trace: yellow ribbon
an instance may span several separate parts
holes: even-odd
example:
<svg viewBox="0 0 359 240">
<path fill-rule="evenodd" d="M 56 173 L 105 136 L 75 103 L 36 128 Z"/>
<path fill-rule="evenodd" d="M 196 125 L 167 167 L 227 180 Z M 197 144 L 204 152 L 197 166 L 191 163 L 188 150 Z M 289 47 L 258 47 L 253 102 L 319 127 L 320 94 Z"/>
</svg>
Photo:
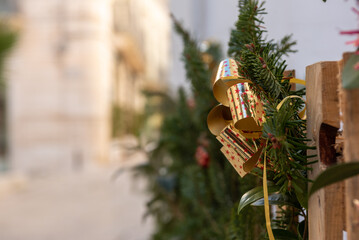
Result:
<svg viewBox="0 0 359 240">
<path fill-rule="evenodd" d="M 294 78 L 290 78 L 290 81 L 288 82 L 293 83 L 300 84 L 305 86 L 306 85 L 306 81 L 301 79 Z"/>
<path fill-rule="evenodd" d="M 266 165 L 266 161 L 267 163 L 266 156 L 266 150 L 264 153 L 264 161 L 263 184 L 264 202 L 265 215 L 267 232 L 268 232 L 269 240 L 275 240 L 272 230 L 271 226 L 270 213 L 269 209 L 268 190 L 267 182 Z M 267 138 L 267 142 L 268 144 L 268 140 Z"/>
<path fill-rule="evenodd" d="M 299 98 L 303 100 L 305 104 L 305 106 L 303 110 L 298 114 L 301 119 L 305 120 L 306 118 L 305 112 L 306 110 L 306 101 L 302 98 L 298 96 L 292 96 L 289 98 Z M 290 81 L 290 83 L 293 83 L 300 84 L 304 86 L 306 85 L 306 81 L 301 79 L 293 78 L 291 78 Z M 284 102 L 286 98 L 288 98 L 290 97 L 287 97 L 281 101 Z M 278 111 L 280 107 L 279 108 L 277 107 Z"/>
<path fill-rule="evenodd" d="M 277 105 L 277 110 L 279 110 L 282 106 L 286 100 L 293 98 L 298 98 L 303 100 L 305 104 L 305 106 L 302 111 L 301 110 L 298 114 L 301 119 L 304 120 L 306 119 L 306 113 L 305 115 L 306 107 L 306 103 L 305 99 L 299 96 L 295 95 L 291 95 L 286 97 Z"/>
</svg>

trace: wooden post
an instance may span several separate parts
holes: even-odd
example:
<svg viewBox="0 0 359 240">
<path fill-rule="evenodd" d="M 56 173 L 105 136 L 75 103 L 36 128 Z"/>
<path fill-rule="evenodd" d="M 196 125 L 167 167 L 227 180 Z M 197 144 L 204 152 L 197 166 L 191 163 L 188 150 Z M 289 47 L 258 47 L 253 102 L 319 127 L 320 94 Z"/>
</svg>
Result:
<svg viewBox="0 0 359 240">
<path fill-rule="evenodd" d="M 285 72 L 284 70 L 283 76 L 284 78 L 291 77 L 295 77 L 295 70 L 286 70 Z M 291 89 L 289 90 L 295 91 L 296 89 L 296 84 L 294 83 L 290 83 L 291 87 Z"/>
<path fill-rule="evenodd" d="M 306 67 L 307 110 L 307 138 L 314 140 L 308 144 L 317 146 L 317 150 L 308 151 L 309 155 L 318 154 L 318 162 L 312 166 L 313 170 L 308 173 L 310 179 L 315 179 L 321 171 L 325 170 L 330 165 L 336 162 L 336 156 L 334 146 L 336 133 L 340 125 L 339 114 L 339 104 L 337 91 L 338 87 L 338 62 L 320 62 Z M 344 183 L 337 183 L 329 186 L 316 192 L 308 201 L 309 237 L 310 240 L 334 240 L 343 239 L 344 219 L 345 217 L 343 209 L 343 199 Z"/>
<path fill-rule="evenodd" d="M 344 136 L 344 162 L 359 162 L 359 89 L 348 90 L 346 89 L 342 89 L 342 104 Z M 345 188 L 346 202 L 346 219 L 348 236 L 348 240 L 359 240 L 359 176 L 351 178 L 345 182 L 346 190 Z M 343 58 L 344 64 L 351 54 L 344 54 Z"/>
</svg>

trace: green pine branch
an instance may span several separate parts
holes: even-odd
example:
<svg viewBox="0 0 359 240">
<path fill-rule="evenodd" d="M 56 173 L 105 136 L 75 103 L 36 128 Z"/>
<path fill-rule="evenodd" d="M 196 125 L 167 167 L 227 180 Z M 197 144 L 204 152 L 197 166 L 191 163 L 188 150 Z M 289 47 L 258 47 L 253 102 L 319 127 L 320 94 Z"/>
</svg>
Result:
<svg viewBox="0 0 359 240">
<path fill-rule="evenodd" d="M 187 80 L 189 81 L 191 86 L 196 106 L 198 107 L 198 111 L 195 112 L 198 126 L 204 130 L 202 131 L 207 131 L 206 126 L 204 123 L 207 119 L 207 115 L 210 110 L 216 103 L 216 102 L 212 93 L 211 79 L 212 71 L 207 64 L 203 61 L 203 52 L 201 52 L 197 43 L 183 27 L 179 21 L 172 15 L 175 30 L 181 37 L 183 41 L 183 46 L 182 59 L 185 65 L 186 75 Z M 213 53 L 219 54 L 212 46 L 209 50 Z M 219 58 L 216 55 L 215 58 Z"/>
<path fill-rule="evenodd" d="M 258 184 L 255 177 L 251 176 L 241 179 L 219 150 L 220 143 L 209 132 L 205 123 L 209 111 L 216 103 L 213 96 L 211 85 L 211 78 L 218 62 L 221 58 L 218 44 L 210 44 L 206 52 L 201 52 L 197 43 L 181 25 L 178 21 L 174 20 L 175 27 L 183 40 L 184 46 L 182 59 L 186 68 L 187 78 L 192 87 L 192 92 L 187 94 L 181 89 L 173 102 L 171 111 L 164 113 L 164 119 L 156 149 L 149 154 L 149 163 L 136 169 L 147 176 L 149 184 L 148 188 L 151 194 L 151 200 L 148 204 L 148 214 L 154 216 L 157 222 L 157 228 L 152 238 L 157 240 L 168 239 L 231 239 L 228 228 L 235 229 L 235 233 L 247 233 L 245 234 L 237 234 L 236 239 L 243 240 L 250 236 L 259 236 L 259 232 L 264 232 L 262 223 L 263 219 L 262 215 L 252 214 L 240 219 L 245 221 L 231 221 L 231 211 L 236 208 L 236 202 L 245 191 Z M 209 164 L 205 167 L 200 165 L 195 157 L 198 145 L 205 148 L 209 155 Z M 188 101 L 193 95 L 196 104 L 189 106 Z M 210 63 L 205 59 L 213 59 Z"/>
<path fill-rule="evenodd" d="M 231 33 L 228 54 L 234 57 L 240 63 L 240 72 L 244 78 L 251 80 L 254 84 L 258 92 L 262 92 L 268 101 L 273 102 L 278 99 L 282 99 L 288 95 L 289 83 L 283 80 L 283 73 L 286 67 L 285 62 L 282 57 L 290 53 L 295 52 L 292 48 L 296 43 L 291 40 L 291 36 L 286 36 L 278 43 L 274 43 L 273 39 L 267 42 L 264 35 L 266 31 L 263 25 L 263 15 L 266 14 L 264 7 L 264 2 L 261 3 L 257 0 L 240 0 L 239 5 L 240 9 L 236 27 Z"/>
<path fill-rule="evenodd" d="M 258 0 L 239 0 L 239 15 L 234 30 L 232 30 L 228 53 L 236 59 L 239 64 L 239 71 L 245 79 L 249 80 L 253 83 L 256 94 L 260 94 L 265 104 L 266 120 L 263 125 L 262 137 L 267 140 L 267 144 L 265 148 L 268 162 L 268 180 L 279 186 L 282 192 L 291 196 L 305 208 L 307 207 L 307 172 L 310 168 L 308 160 L 311 156 L 307 156 L 306 151 L 311 148 L 306 145 L 306 121 L 301 119 L 298 114 L 303 107 L 304 103 L 300 98 L 288 99 L 278 110 L 277 106 L 286 97 L 293 94 L 300 96 L 304 94 L 305 90 L 290 91 L 289 79 L 283 80 L 283 74 L 286 69 L 286 63 L 283 57 L 294 52 L 293 48 L 296 42 L 291 39 L 291 35 L 285 36 L 277 44 L 272 40 L 267 40 L 265 35 L 266 31 L 264 27 L 263 16 L 265 13 L 264 4 Z M 288 229 L 292 224 L 293 216 L 288 216 L 284 213 L 281 225 L 281 229 Z"/>
<path fill-rule="evenodd" d="M 3 100 L 5 97 L 5 88 L 6 90 L 5 83 L 5 79 L 4 74 L 7 72 L 4 68 L 6 58 L 14 45 L 16 41 L 16 33 L 12 30 L 4 23 L 0 23 L 0 96 Z"/>
<path fill-rule="evenodd" d="M 182 58 L 185 64 L 186 74 L 187 79 L 190 81 L 193 88 L 194 93 L 203 97 L 210 99 L 211 89 L 209 82 L 211 76 L 211 72 L 208 68 L 204 62 L 202 58 L 202 53 L 199 48 L 196 41 L 192 39 L 189 33 L 185 30 L 180 22 L 172 15 L 172 18 L 176 32 L 181 36 L 183 41 L 184 47 L 182 55 Z"/>
</svg>

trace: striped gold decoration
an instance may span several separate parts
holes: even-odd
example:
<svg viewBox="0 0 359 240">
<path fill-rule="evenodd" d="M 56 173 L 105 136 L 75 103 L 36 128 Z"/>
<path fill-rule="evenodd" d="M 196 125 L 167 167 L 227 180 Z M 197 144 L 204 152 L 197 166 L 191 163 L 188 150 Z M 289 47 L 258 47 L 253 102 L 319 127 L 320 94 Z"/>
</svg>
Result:
<svg viewBox="0 0 359 240">
<path fill-rule="evenodd" d="M 228 59 L 223 60 L 220 64 L 218 68 L 216 79 L 213 86 L 213 93 L 216 99 L 225 106 L 229 106 L 228 97 L 227 99 L 226 93 L 227 89 L 233 85 L 237 83 L 247 82 L 251 82 L 248 80 L 243 78 L 239 73 L 238 63 L 233 59 L 228 58 Z"/>
<path fill-rule="evenodd" d="M 232 86 L 227 90 L 227 94 L 229 102 L 229 106 L 235 128 L 239 130 L 243 135 L 252 134 L 252 135 L 256 133 L 261 135 L 262 125 L 265 120 L 264 114 L 265 114 L 262 101 L 261 102 L 260 96 L 258 96 L 252 91 L 252 87 L 247 83 L 239 83 Z M 250 137 L 249 135 L 246 137 Z"/>
<path fill-rule="evenodd" d="M 243 167 L 244 162 L 242 158 L 239 156 L 237 154 L 232 148 L 229 148 L 225 146 L 224 146 L 220 149 L 227 159 L 231 164 L 240 176 L 243 177 L 247 174 L 244 170 Z"/>
<path fill-rule="evenodd" d="M 265 140 L 261 139 L 262 131 L 262 126 L 265 121 L 265 113 L 263 103 L 260 96 L 255 94 L 252 88 L 252 82 L 244 78 L 240 74 L 240 64 L 233 59 L 228 58 L 221 62 L 218 69 L 216 79 L 213 86 L 213 94 L 220 104 L 213 108 L 208 115 L 207 120 L 208 127 L 212 134 L 216 136 L 217 140 L 221 142 L 223 146 L 221 150 L 225 156 L 241 177 L 242 177 L 256 167 L 264 168 L 262 164 L 258 162 L 265 144 Z M 290 78 L 290 82 L 295 83 L 304 84 L 304 80 Z M 278 110 L 287 99 L 298 97 L 296 96 L 288 96 L 278 106 Z M 300 114 L 301 118 L 305 119 L 305 107 Z"/>
<path fill-rule="evenodd" d="M 258 139 L 247 138 L 238 132 L 236 130 L 233 125 L 229 125 L 223 129 L 219 135 L 217 136 L 217 140 L 223 144 L 224 148 L 222 152 L 226 151 L 224 154 L 230 163 L 235 167 L 237 172 L 242 176 L 242 170 L 246 173 L 250 172 L 255 166 L 258 161 L 263 145 Z M 226 153 L 228 149 L 229 153 Z"/>
</svg>

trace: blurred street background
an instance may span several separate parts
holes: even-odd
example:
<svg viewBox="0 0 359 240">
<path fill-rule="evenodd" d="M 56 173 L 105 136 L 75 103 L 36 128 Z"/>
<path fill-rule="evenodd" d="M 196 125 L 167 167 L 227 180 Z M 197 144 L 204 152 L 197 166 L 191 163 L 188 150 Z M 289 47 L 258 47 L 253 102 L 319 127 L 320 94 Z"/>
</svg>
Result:
<svg viewBox="0 0 359 240">
<path fill-rule="evenodd" d="M 3 175 L 0 179 L 0 224 L 1 228 L 0 239 L 16 240 L 27 239 L 52 239 L 56 240 L 71 239 L 86 239 L 90 240 L 105 239 L 126 239 L 130 240 L 141 239 L 148 239 L 154 225 L 150 218 L 144 219 L 146 202 L 148 198 L 145 193 L 145 182 L 143 178 L 134 178 L 130 168 L 145 161 L 146 157 L 142 152 L 130 150 L 119 151 L 117 147 L 116 153 L 117 159 L 113 159 L 113 166 L 104 168 L 94 168 L 76 172 L 68 173 L 54 174 L 29 178 L 22 175 Z M 134 146 L 135 138 L 125 137 L 119 143 L 124 150 Z"/>
<path fill-rule="evenodd" d="M 181 58 L 182 42 L 172 29 L 170 13 L 174 14 L 201 44 L 204 49 L 207 41 L 218 42 L 226 53 L 230 32 L 237 18 L 237 0 L 195 0 L 0 0 L 0 78 L 1 82 L 0 111 L 0 240 L 144 240 L 149 239 L 155 224 L 150 217 L 144 219 L 148 197 L 145 190 L 146 180 L 140 176 L 135 176 L 133 168 L 146 162 L 148 153 L 154 146 L 163 117 L 161 109 L 157 109 L 159 94 L 174 95 L 180 85 L 188 88 Z M 329 2 L 324 6 L 321 0 L 294 1 L 282 0 L 267 3 L 268 14 L 266 21 L 271 38 L 280 39 L 283 35 L 292 33 L 298 44 L 298 53 L 288 60 L 289 69 L 296 69 L 298 78 L 305 78 L 305 66 L 321 60 L 339 60 L 343 52 L 353 50 L 344 43 L 349 38 L 338 35 L 341 29 L 355 28 L 356 16 L 349 11 L 353 3 L 341 1 Z"/>
</svg>

